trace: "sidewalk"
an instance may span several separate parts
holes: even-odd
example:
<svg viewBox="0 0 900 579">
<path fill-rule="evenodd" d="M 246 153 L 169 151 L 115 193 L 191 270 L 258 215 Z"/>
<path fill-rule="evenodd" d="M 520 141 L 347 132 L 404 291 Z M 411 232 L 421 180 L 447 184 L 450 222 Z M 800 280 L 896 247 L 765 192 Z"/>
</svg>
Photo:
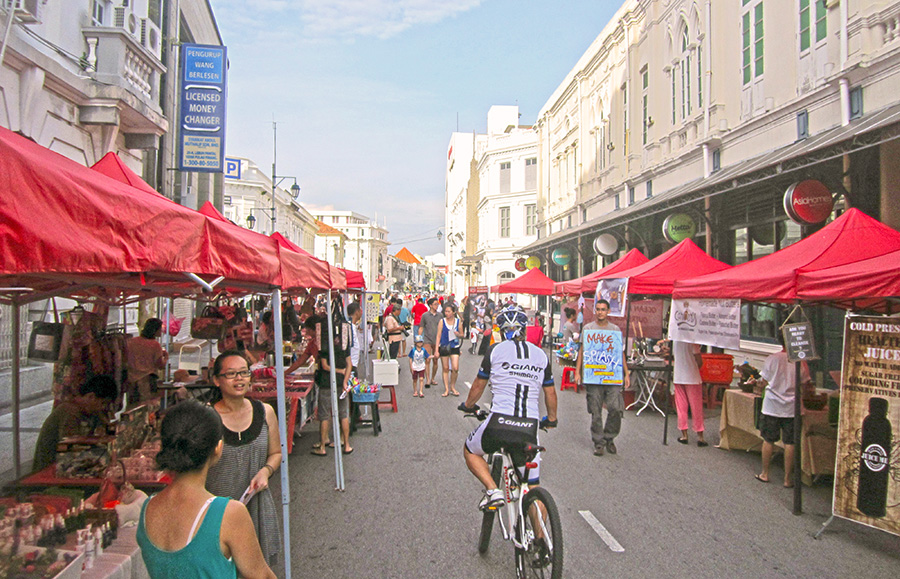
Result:
<svg viewBox="0 0 900 579">
<path fill-rule="evenodd" d="M 27 473 L 31 463 L 35 446 L 41 426 L 52 410 L 53 400 L 48 400 L 20 410 L 20 448 L 22 463 L 22 474 Z M 0 483 L 4 484 L 15 479 L 13 453 L 12 414 L 8 411 L 0 416 Z"/>
</svg>

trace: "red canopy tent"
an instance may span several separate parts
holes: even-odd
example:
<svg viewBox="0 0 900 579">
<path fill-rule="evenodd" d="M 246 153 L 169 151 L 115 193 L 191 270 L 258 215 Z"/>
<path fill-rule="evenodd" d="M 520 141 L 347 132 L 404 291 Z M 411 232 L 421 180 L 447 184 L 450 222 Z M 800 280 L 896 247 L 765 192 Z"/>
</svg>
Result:
<svg viewBox="0 0 900 579">
<path fill-rule="evenodd" d="M 91 166 L 91 169 L 119 181 L 130 185 L 143 191 L 159 195 L 159 193 L 148 184 L 128 167 L 115 152 L 110 151 L 102 158 L 98 162 Z"/>
<path fill-rule="evenodd" d="M 797 294 L 800 299 L 809 300 L 833 300 L 837 299 L 849 301 L 858 300 L 880 300 L 884 298 L 900 298 L 900 250 L 879 256 L 835 267 L 800 273 L 797 280 Z"/>
<path fill-rule="evenodd" d="M 629 294 L 650 295 L 671 295 L 676 281 L 729 269 L 731 266 L 709 256 L 690 239 L 686 239 L 664 253 L 645 263 L 629 269 L 615 271 L 611 274 L 606 274 L 595 280 L 595 284 L 600 279 L 629 278 L 627 290 Z"/>
<path fill-rule="evenodd" d="M 497 285 L 491 287 L 491 291 L 495 293 L 508 293 L 506 294 L 519 293 L 533 295 L 552 295 L 554 291 L 554 281 L 551 279 L 539 269 L 534 268 L 516 279 L 506 283 Z"/>
<path fill-rule="evenodd" d="M 340 268 L 333 266 L 322 260 L 320 260 L 276 231 L 270 235 L 280 246 L 325 264 L 328 266 L 330 276 L 334 279 L 338 281 L 338 285 L 332 286 L 336 289 L 365 289 L 365 282 L 361 273 Z"/>
<path fill-rule="evenodd" d="M 856 209 L 849 209 L 844 214 L 813 234 L 787 247 L 767 256 L 733 267 L 727 271 L 679 281 L 674 294 L 674 298 L 700 298 L 707 297 L 740 298 L 747 301 L 790 302 L 800 298 L 797 291 L 797 281 L 798 275 L 843 265 L 894 252 L 900 249 L 900 233 Z M 835 291 L 831 294 L 833 299 L 843 297 Z"/>
<path fill-rule="evenodd" d="M 212 219 L 215 219 L 219 221 L 232 223 L 231 221 L 224 216 L 210 201 L 206 201 L 201 207 L 198 211 L 202 214 Z"/>
<path fill-rule="evenodd" d="M 582 277 L 567 281 L 554 283 L 554 293 L 557 295 L 579 295 L 586 292 L 594 292 L 599 279 L 610 276 L 611 274 L 638 266 L 649 261 L 638 249 L 634 248 L 629 251 L 621 258 L 598 270 Z"/>
</svg>

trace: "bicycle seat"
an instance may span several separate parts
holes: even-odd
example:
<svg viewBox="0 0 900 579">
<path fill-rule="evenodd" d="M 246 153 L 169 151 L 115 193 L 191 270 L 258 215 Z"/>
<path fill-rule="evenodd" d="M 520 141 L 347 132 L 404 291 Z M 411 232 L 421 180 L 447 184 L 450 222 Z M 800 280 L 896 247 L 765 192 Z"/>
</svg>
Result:
<svg viewBox="0 0 900 579">
<path fill-rule="evenodd" d="M 547 450 L 542 446 L 529 444 L 525 444 L 523 448 L 525 454 L 526 460 L 530 462 L 536 457 L 537 453 Z"/>
</svg>

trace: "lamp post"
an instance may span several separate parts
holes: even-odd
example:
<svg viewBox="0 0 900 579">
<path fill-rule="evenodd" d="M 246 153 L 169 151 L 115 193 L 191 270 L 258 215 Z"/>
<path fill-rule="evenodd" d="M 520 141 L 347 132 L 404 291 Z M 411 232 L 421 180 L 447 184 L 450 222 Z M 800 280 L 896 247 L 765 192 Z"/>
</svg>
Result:
<svg viewBox="0 0 900 579">
<path fill-rule="evenodd" d="M 277 123 L 273 120 L 273 157 L 271 187 L 271 208 L 267 209 L 251 208 L 247 221 L 248 228 L 253 229 L 257 219 L 252 215 L 253 209 L 267 211 L 271 211 L 272 232 L 276 232 L 276 191 L 279 184 L 286 179 L 292 179 L 293 183 L 290 188 L 290 196 L 295 200 L 299 197 L 301 190 L 296 178 L 292 176 L 281 176 L 277 175 L 276 165 L 277 157 Z"/>
</svg>

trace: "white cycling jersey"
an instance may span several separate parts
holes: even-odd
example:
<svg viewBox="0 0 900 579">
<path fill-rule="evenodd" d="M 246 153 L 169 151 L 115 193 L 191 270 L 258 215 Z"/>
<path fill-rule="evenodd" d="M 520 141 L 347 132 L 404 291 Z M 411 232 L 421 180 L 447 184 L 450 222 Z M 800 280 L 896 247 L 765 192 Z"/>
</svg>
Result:
<svg viewBox="0 0 900 579">
<path fill-rule="evenodd" d="M 545 352 L 530 342 L 519 340 L 507 340 L 490 346 L 485 355 L 478 372 L 478 377 L 490 380 L 492 395 L 492 412 L 518 417 L 531 418 L 540 418 L 539 403 L 542 388 L 554 385 L 551 364 Z"/>
</svg>

